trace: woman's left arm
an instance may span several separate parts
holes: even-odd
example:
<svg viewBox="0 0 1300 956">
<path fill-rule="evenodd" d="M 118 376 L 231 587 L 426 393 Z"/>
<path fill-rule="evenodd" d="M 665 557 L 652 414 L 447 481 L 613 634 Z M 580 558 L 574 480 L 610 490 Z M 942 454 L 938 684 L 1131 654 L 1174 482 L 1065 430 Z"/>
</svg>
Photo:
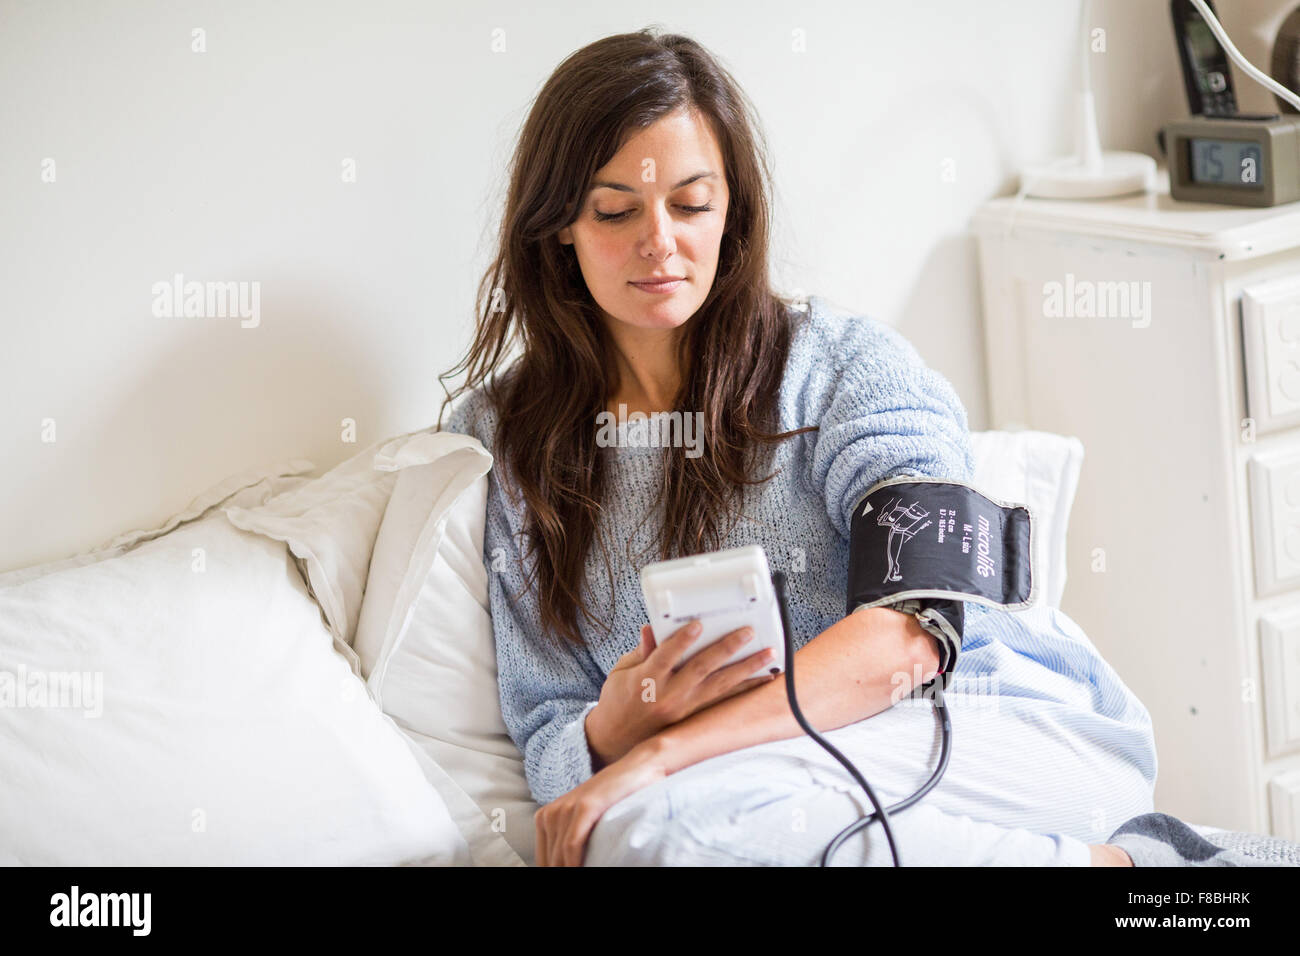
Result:
<svg viewBox="0 0 1300 956">
<path fill-rule="evenodd" d="M 659 732 L 570 792 L 541 808 L 536 816 L 538 865 L 581 865 L 587 840 L 602 814 L 617 801 L 660 778 L 717 755 L 772 741 L 798 736 L 804 733 L 790 709 L 784 676 L 739 695 L 722 700 Z M 794 679 L 802 713 L 818 731 L 834 730 L 884 711 L 937 673 L 940 657 L 936 639 L 921 627 L 914 616 L 879 606 L 856 611 L 825 630 L 795 652 Z"/>
<path fill-rule="evenodd" d="M 834 730 L 880 713 L 937 674 L 940 658 L 937 640 L 920 626 L 915 616 L 884 607 L 858 610 L 831 626 L 795 652 L 794 680 L 801 711 L 817 731 Z M 645 744 L 669 774 L 716 755 L 775 740 L 803 735 L 790 707 L 784 675 L 742 694 L 722 701 L 664 729 Z"/>
</svg>

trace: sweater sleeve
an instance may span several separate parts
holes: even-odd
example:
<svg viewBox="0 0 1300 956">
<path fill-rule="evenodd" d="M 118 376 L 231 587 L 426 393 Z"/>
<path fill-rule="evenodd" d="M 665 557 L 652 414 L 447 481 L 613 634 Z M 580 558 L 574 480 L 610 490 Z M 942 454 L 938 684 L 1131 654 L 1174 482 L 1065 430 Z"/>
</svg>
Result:
<svg viewBox="0 0 1300 956">
<path fill-rule="evenodd" d="M 490 604 L 498 667 L 498 680 L 503 718 L 511 737 L 524 756 L 524 769 L 534 801 L 544 805 L 575 788 L 594 774 L 585 728 L 586 715 L 596 706 L 601 688 L 581 661 L 584 650 L 558 646 L 539 631 L 532 612 L 520 609 L 509 591 L 522 583 L 522 577 L 505 571 L 504 566 L 514 566 L 517 555 L 507 550 L 501 570 L 489 571 Z"/>
<path fill-rule="evenodd" d="M 584 648 L 561 646 L 540 631 L 540 611 L 534 594 L 526 589 L 519 547 L 511 529 L 513 512 L 496 477 L 500 463 L 495 461 L 489 487 L 484 539 L 484 559 L 488 572 L 489 607 L 497 661 L 497 675 L 501 712 L 509 735 L 524 757 L 524 771 L 534 801 L 546 805 L 594 775 L 585 729 L 586 714 L 596 706 L 602 684 L 598 668 Z M 474 435 L 490 449 L 495 421 L 486 401 L 475 393 L 450 414 L 446 430 Z"/>
<path fill-rule="evenodd" d="M 802 424 L 819 424 L 818 431 L 809 433 L 808 470 L 813 485 L 824 496 L 829 521 L 848 543 L 853 510 L 873 485 L 887 478 L 908 475 L 971 481 L 974 458 L 965 409 L 948 380 L 925 365 L 914 348 L 900 333 L 876 319 L 854 316 L 820 303 L 806 318 L 791 359 L 808 377 L 802 393 Z M 964 629 L 964 603 L 951 601 L 934 606 L 956 630 L 937 633 L 928 625 L 939 647 L 940 680 L 947 689 L 960 654 L 960 636 Z"/>
<path fill-rule="evenodd" d="M 906 474 L 971 481 L 974 459 L 965 409 L 950 383 L 940 374 L 926 366 L 913 346 L 898 332 L 881 321 L 825 307 L 806 318 L 792 348 L 792 361 L 803 368 L 808 380 L 802 392 L 801 424 L 817 424 L 820 430 L 808 433 L 808 473 L 812 484 L 824 497 L 829 521 L 847 542 L 853 509 L 871 487 L 883 479 Z"/>
</svg>

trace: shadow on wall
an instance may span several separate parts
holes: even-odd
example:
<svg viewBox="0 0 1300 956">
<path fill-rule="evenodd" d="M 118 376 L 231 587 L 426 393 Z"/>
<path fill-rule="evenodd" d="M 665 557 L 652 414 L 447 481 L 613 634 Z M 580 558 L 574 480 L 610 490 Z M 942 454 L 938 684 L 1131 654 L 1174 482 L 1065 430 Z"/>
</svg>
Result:
<svg viewBox="0 0 1300 956">
<path fill-rule="evenodd" d="M 383 328 L 363 320 L 364 306 L 341 301 L 317 275 L 263 274 L 260 324 L 245 329 L 238 318 L 160 318 L 134 311 L 117 319 L 124 334 L 152 346 L 146 323 L 188 323 L 188 330 L 116 387 L 106 387 L 99 406 L 51 409 L 58 433 L 41 481 L 25 483 L 8 512 L 5 534 L 19 549 L 0 558 L 0 570 L 35 565 L 93 548 L 126 530 L 154 527 L 208 488 L 233 474 L 298 458 L 310 458 L 321 472 L 382 437 L 385 424 L 398 419 L 397 400 L 401 394 L 380 364 L 373 339 Z M 46 513 L 53 485 L 59 498 L 75 503 L 60 514 Z M 341 420 L 355 419 L 356 443 L 343 442 Z"/>
</svg>

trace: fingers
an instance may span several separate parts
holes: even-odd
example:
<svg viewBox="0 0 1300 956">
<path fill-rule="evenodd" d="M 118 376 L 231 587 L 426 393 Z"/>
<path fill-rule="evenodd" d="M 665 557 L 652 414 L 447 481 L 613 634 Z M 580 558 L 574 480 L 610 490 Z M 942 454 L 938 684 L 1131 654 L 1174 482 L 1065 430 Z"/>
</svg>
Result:
<svg viewBox="0 0 1300 956">
<path fill-rule="evenodd" d="M 564 866 L 582 867 L 586 838 L 586 829 L 581 818 L 576 817 L 570 822 L 564 850 Z"/>
<path fill-rule="evenodd" d="M 702 624 L 697 620 L 692 620 L 675 631 L 667 639 L 660 643 L 654 651 L 652 657 L 657 665 L 670 672 L 675 670 L 684 655 L 702 632 Z"/>
<path fill-rule="evenodd" d="M 582 801 L 572 801 L 562 796 L 558 802 L 538 811 L 535 817 L 536 837 L 535 866 L 582 866 L 587 839 L 593 826 L 590 809 Z"/>
<path fill-rule="evenodd" d="M 642 626 L 639 641 L 637 647 L 623 655 L 618 659 L 613 669 L 618 669 L 633 666 L 646 660 L 655 649 L 655 644 L 652 630 L 648 624 Z"/>
<path fill-rule="evenodd" d="M 772 663 L 775 656 L 773 649 L 765 648 L 734 663 L 714 671 L 703 683 L 703 690 L 712 697 L 721 699 L 770 681 L 780 674 L 769 674 L 747 679 L 747 676 Z"/>
<path fill-rule="evenodd" d="M 696 682 L 701 682 L 754 639 L 753 628 L 744 627 L 728 633 L 716 642 L 698 653 L 688 662 L 680 667 L 683 672 L 689 671 Z"/>
<path fill-rule="evenodd" d="M 772 682 L 782 675 L 779 672 L 774 674 L 770 673 L 745 680 L 732 689 L 732 693 L 740 693 L 755 687 Z"/>
<path fill-rule="evenodd" d="M 721 694 L 711 701 L 710 704 L 715 704 L 746 692 L 759 686 L 767 684 L 777 679 L 780 675 L 769 674 L 748 680 Z"/>
<path fill-rule="evenodd" d="M 566 808 L 549 805 L 536 815 L 536 832 L 535 865 L 553 867 L 570 865 L 571 854 L 566 851 L 565 838 L 571 827 L 571 812 Z"/>
<path fill-rule="evenodd" d="M 542 812 L 539 810 L 534 817 L 536 838 L 535 843 L 535 865 L 540 867 L 549 865 L 548 827 Z"/>
</svg>

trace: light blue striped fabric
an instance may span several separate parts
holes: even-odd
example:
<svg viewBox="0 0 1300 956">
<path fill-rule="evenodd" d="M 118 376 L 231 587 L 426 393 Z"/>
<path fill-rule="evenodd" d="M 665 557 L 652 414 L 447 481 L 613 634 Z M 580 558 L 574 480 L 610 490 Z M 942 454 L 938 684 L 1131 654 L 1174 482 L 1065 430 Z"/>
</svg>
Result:
<svg viewBox="0 0 1300 956">
<path fill-rule="evenodd" d="M 1150 811 L 1157 762 L 1149 714 L 1075 624 L 1059 610 L 1041 609 L 1013 614 L 968 602 L 964 646 L 953 676 L 954 754 L 945 782 L 923 801 L 939 811 L 1027 831 L 1063 834 L 1065 859 L 1078 863 L 1082 840 L 1097 842 L 1122 822 L 1114 813 Z M 820 429 L 779 445 L 776 477 L 751 491 L 741 519 L 720 546 L 762 545 L 771 567 L 786 570 L 796 648 L 844 617 L 850 510 L 873 483 L 901 473 L 972 479 L 973 459 L 966 413 L 950 383 L 925 365 L 909 342 L 893 328 L 814 296 L 796 330 L 779 399 L 782 429 L 818 424 Z M 636 646 L 646 617 L 638 577 L 640 567 L 658 558 L 651 548 L 664 450 L 652 446 L 648 424 L 633 422 L 619 429 L 620 446 L 601 449 L 611 467 L 602 532 L 614 562 L 608 573 L 596 545 L 588 556 L 587 573 L 592 609 L 610 623 L 599 630 L 582 621 L 585 649 L 557 650 L 538 633 L 538 602 L 526 591 L 518 547 L 523 518 L 498 481 L 499 459 L 491 473 L 484 544 L 504 722 L 525 757 L 525 770 L 534 799 L 545 804 L 589 778 L 593 770 L 582 724 L 616 659 Z M 713 774 L 710 765 L 735 766 L 769 747 L 777 756 L 792 747 L 815 764 L 824 754 L 809 740 L 789 740 L 715 758 L 673 776 L 660 787 L 663 811 L 672 789 Z M 475 436 L 492 451 L 496 415 L 479 389 L 454 407 L 446 428 Z M 935 730 L 927 704 L 903 702 L 884 714 L 835 732 L 867 741 L 893 721 L 913 719 L 918 740 Z M 933 758 L 926 745 L 887 747 L 920 784 Z M 874 785 L 872 755 L 869 747 L 862 768 Z M 832 761 L 825 772 L 849 780 Z M 809 770 L 792 777 L 807 784 Z"/>
<path fill-rule="evenodd" d="M 1151 811 L 1156 757 L 1146 710 L 1112 677 L 1086 671 L 1097 654 L 1066 614 L 1041 606 L 1014 614 L 996 611 L 980 616 L 980 648 L 967 647 L 945 699 L 953 722 L 952 754 L 944 778 L 920 803 L 891 818 L 904 865 L 1088 866 L 1090 843 L 1103 843 L 1122 822 Z M 585 863 L 592 865 L 815 865 L 834 834 L 873 809 L 863 792 L 838 763 L 808 737 L 758 745 L 698 763 L 632 795 L 608 810 L 589 839 Z M 905 699 L 881 714 L 823 735 L 857 765 L 886 807 L 920 789 L 937 763 L 941 739 L 930 703 Z M 879 823 L 848 841 L 833 859 L 834 865 L 890 865 L 893 861 Z M 1084 669 L 1076 680 L 1058 679 L 1035 655 Z M 1045 684 L 1041 696 L 1028 693 L 1036 682 Z M 1115 686 L 1108 701 L 1098 684 Z"/>
</svg>

